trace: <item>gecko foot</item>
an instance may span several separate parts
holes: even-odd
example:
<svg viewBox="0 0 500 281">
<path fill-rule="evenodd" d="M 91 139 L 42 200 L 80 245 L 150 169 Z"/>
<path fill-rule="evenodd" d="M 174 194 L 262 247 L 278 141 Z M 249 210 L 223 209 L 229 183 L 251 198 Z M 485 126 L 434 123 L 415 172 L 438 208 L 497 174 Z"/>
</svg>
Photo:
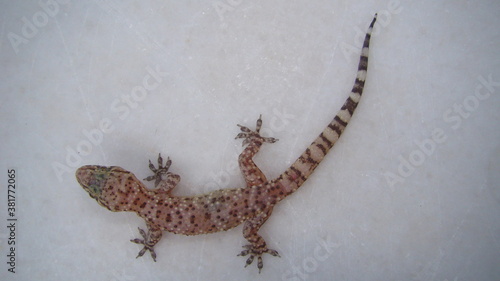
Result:
<svg viewBox="0 0 500 281">
<path fill-rule="evenodd" d="M 154 175 L 146 177 L 144 180 L 149 181 L 155 180 L 155 186 L 156 188 L 161 181 L 162 181 L 162 176 L 168 174 L 168 170 L 172 162 L 168 157 L 167 160 L 165 164 L 165 166 L 163 166 L 163 159 L 159 153 L 158 160 L 158 169 L 155 168 L 154 163 L 153 165 L 150 159 L 149 162 L 149 167 L 151 171 L 153 171 Z"/>
<path fill-rule="evenodd" d="M 262 124 L 262 119 L 260 114 L 259 118 L 256 123 L 256 127 L 255 131 L 252 130 L 244 126 L 238 124 L 237 126 L 240 127 L 240 128 L 242 132 L 238 134 L 235 138 L 236 139 L 240 138 L 244 138 L 243 145 L 244 146 L 252 142 L 252 141 L 259 140 L 263 142 L 272 143 L 273 143 L 279 140 L 278 139 L 270 137 L 263 137 L 260 135 L 260 131 Z"/>
<path fill-rule="evenodd" d="M 276 250 L 269 249 L 266 247 L 262 249 L 256 249 L 252 244 L 243 246 L 244 250 L 239 254 L 236 256 L 245 256 L 250 255 L 248 259 L 246 261 L 245 267 L 246 267 L 252 263 L 256 255 L 257 259 L 257 266 L 260 274 L 263 267 L 263 265 L 262 254 L 267 253 L 273 256 L 275 256 L 280 257 L 280 256 Z"/>
<path fill-rule="evenodd" d="M 140 233 L 143 238 L 144 239 L 138 239 L 138 238 L 130 240 L 132 242 L 137 244 L 144 245 L 143 249 L 139 252 L 137 257 L 135 258 L 138 258 L 144 255 L 146 251 L 149 251 L 154 261 L 156 262 L 156 254 L 153 248 L 155 246 L 154 245 L 151 241 L 151 237 L 150 232 L 146 233 L 143 229 L 139 228 L 138 228 Z"/>
</svg>

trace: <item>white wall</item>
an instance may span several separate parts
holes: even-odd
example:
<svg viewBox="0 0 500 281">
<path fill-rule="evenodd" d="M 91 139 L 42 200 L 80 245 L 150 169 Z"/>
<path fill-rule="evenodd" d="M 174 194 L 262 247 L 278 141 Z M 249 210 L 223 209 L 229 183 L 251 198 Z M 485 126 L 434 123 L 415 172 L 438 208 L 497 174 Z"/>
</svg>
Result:
<svg viewBox="0 0 500 281">
<path fill-rule="evenodd" d="M 434 280 L 500 280 L 500 182 L 499 53 L 500 37 L 497 1 L 357 1 L 228 1 L 50 1 L 2 1 L 0 35 L 0 131 L 3 139 L 0 148 L 0 215 L 1 265 L 0 280 Z M 135 260 L 140 247 L 128 241 L 139 236 L 137 228 L 145 223 L 132 213 L 111 213 L 100 206 L 81 189 L 73 176 L 76 168 L 84 164 L 119 165 L 142 178 L 148 175 L 147 161 L 160 153 L 173 159 L 172 171 L 183 176 L 175 194 L 192 195 L 220 188 L 243 186 L 243 180 L 235 166 L 241 147 L 236 124 L 253 126 L 259 114 L 263 114 L 265 133 L 279 139 L 278 143 L 264 146 L 256 160 L 269 178 L 277 176 L 302 152 L 340 108 L 353 83 L 362 36 L 376 11 L 380 16 L 372 38 L 368 78 L 363 99 L 345 134 L 306 184 L 298 192 L 275 207 L 273 215 L 260 231 L 270 247 L 279 251 L 281 258 L 264 256 L 264 271 L 259 275 L 255 264 L 244 269 L 245 258 L 235 257 L 245 243 L 239 227 L 225 233 L 188 237 L 166 233 L 156 248 L 158 263 L 148 256 Z M 7 185 L 8 169 L 16 169 L 16 274 L 8 273 Z M 143 80 L 153 77 L 146 91 Z M 103 132 L 103 124 L 113 129 Z"/>
</svg>

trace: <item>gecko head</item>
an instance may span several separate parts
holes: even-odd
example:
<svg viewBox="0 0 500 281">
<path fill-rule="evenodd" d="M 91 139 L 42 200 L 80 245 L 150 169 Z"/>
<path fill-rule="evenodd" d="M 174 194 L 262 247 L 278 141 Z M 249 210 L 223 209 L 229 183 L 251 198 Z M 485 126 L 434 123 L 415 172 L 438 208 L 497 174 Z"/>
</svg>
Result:
<svg viewBox="0 0 500 281">
<path fill-rule="evenodd" d="M 104 166 L 88 165 L 78 168 L 75 174 L 78 182 L 89 194 L 93 198 L 101 205 L 112 211 L 128 211 L 127 206 L 122 204 L 122 202 L 127 202 L 126 197 L 132 192 L 129 190 L 124 190 L 132 187 L 141 188 L 133 182 L 138 182 L 133 174 L 120 167 L 114 166 L 108 167 Z"/>
</svg>

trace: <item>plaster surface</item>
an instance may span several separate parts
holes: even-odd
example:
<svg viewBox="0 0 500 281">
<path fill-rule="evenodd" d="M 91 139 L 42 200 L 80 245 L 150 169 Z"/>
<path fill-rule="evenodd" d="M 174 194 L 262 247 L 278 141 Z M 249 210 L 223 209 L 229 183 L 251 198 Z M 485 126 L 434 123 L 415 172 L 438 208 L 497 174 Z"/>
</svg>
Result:
<svg viewBox="0 0 500 281">
<path fill-rule="evenodd" d="M 0 18 L 0 131 L 3 139 L 0 148 L 0 280 L 456 280 L 500 280 L 500 115 L 499 1 L 470 1 L 282 1 L 108 1 L 41 1 L 1 1 Z M 117 165 L 135 173 L 140 179 L 149 176 L 148 159 L 155 160 L 159 152 L 173 160 L 172 171 L 183 177 L 175 194 L 192 195 L 220 188 L 239 187 L 244 183 L 236 164 L 242 140 L 233 140 L 239 130 L 236 124 L 252 126 L 262 113 L 264 134 L 280 139 L 276 144 L 265 145 L 255 160 L 270 179 L 285 170 L 321 131 L 345 101 L 354 80 L 362 37 L 375 12 L 380 14 L 371 42 L 369 71 L 363 98 L 345 133 L 314 174 L 298 192 L 280 203 L 260 232 L 270 247 L 279 251 L 281 258 L 264 256 L 264 268 L 260 276 L 255 264 L 243 269 L 245 258 L 235 257 L 245 243 L 239 227 L 224 233 L 187 237 L 166 233 L 156 248 L 158 263 L 147 256 L 135 260 L 140 247 L 129 242 L 145 224 L 133 213 L 113 213 L 101 207 L 80 188 L 73 175 L 76 168 L 84 164 Z M 8 169 L 16 169 L 15 274 L 8 272 L 9 240 L 7 190 Z"/>
</svg>

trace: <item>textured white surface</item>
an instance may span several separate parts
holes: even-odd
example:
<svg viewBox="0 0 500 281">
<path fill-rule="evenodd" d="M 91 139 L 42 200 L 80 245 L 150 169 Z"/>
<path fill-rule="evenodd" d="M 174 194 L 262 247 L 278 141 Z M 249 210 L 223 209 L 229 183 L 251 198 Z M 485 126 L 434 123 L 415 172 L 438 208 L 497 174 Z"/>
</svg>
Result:
<svg viewBox="0 0 500 281">
<path fill-rule="evenodd" d="M 370 1 L 271 1 L 110 1 L 60 1 L 43 9 L 43 1 L 2 1 L 1 16 L 0 151 L 1 225 L 6 224 L 6 196 L 7 168 L 17 169 L 17 274 L 6 272 L 7 228 L 0 226 L 1 280 L 421 280 L 500 280 L 500 148 L 499 83 L 484 87 L 484 80 L 500 81 L 498 1 Z M 237 123 L 252 126 L 262 112 L 267 133 L 281 141 L 264 147 L 256 159 L 270 179 L 280 173 L 301 153 L 334 115 L 347 96 L 354 79 L 363 34 L 376 11 L 381 14 L 372 39 L 367 85 L 361 103 L 343 137 L 303 188 L 279 205 L 261 231 L 271 248 L 277 249 L 283 258 L 264 256 L 264 271 L 259 275 L 255 265 L 243 269 L 245 258 L 235 257 L 245 243 L 240 227 L 225 233 L 187 237 L 167 233 L 157 246 L 158 262 L 154 264 L 149 256 L 135 260 L 139 247 L 128 240 L 139 236 L 137 228 L 145 223 L 133 214 L 108 212 L 89 197 L 76 183 L 73 171 L 82 164 L 120 165 L 142 178 L 148 175 L 147 162 L 160 152 L 173 158 L 172 170 L 183 177 L 176 194 L 192 194 L 244 184 L 236 166 L 242 142 L 233 140 L 238 131 Z"/>
</svg>

